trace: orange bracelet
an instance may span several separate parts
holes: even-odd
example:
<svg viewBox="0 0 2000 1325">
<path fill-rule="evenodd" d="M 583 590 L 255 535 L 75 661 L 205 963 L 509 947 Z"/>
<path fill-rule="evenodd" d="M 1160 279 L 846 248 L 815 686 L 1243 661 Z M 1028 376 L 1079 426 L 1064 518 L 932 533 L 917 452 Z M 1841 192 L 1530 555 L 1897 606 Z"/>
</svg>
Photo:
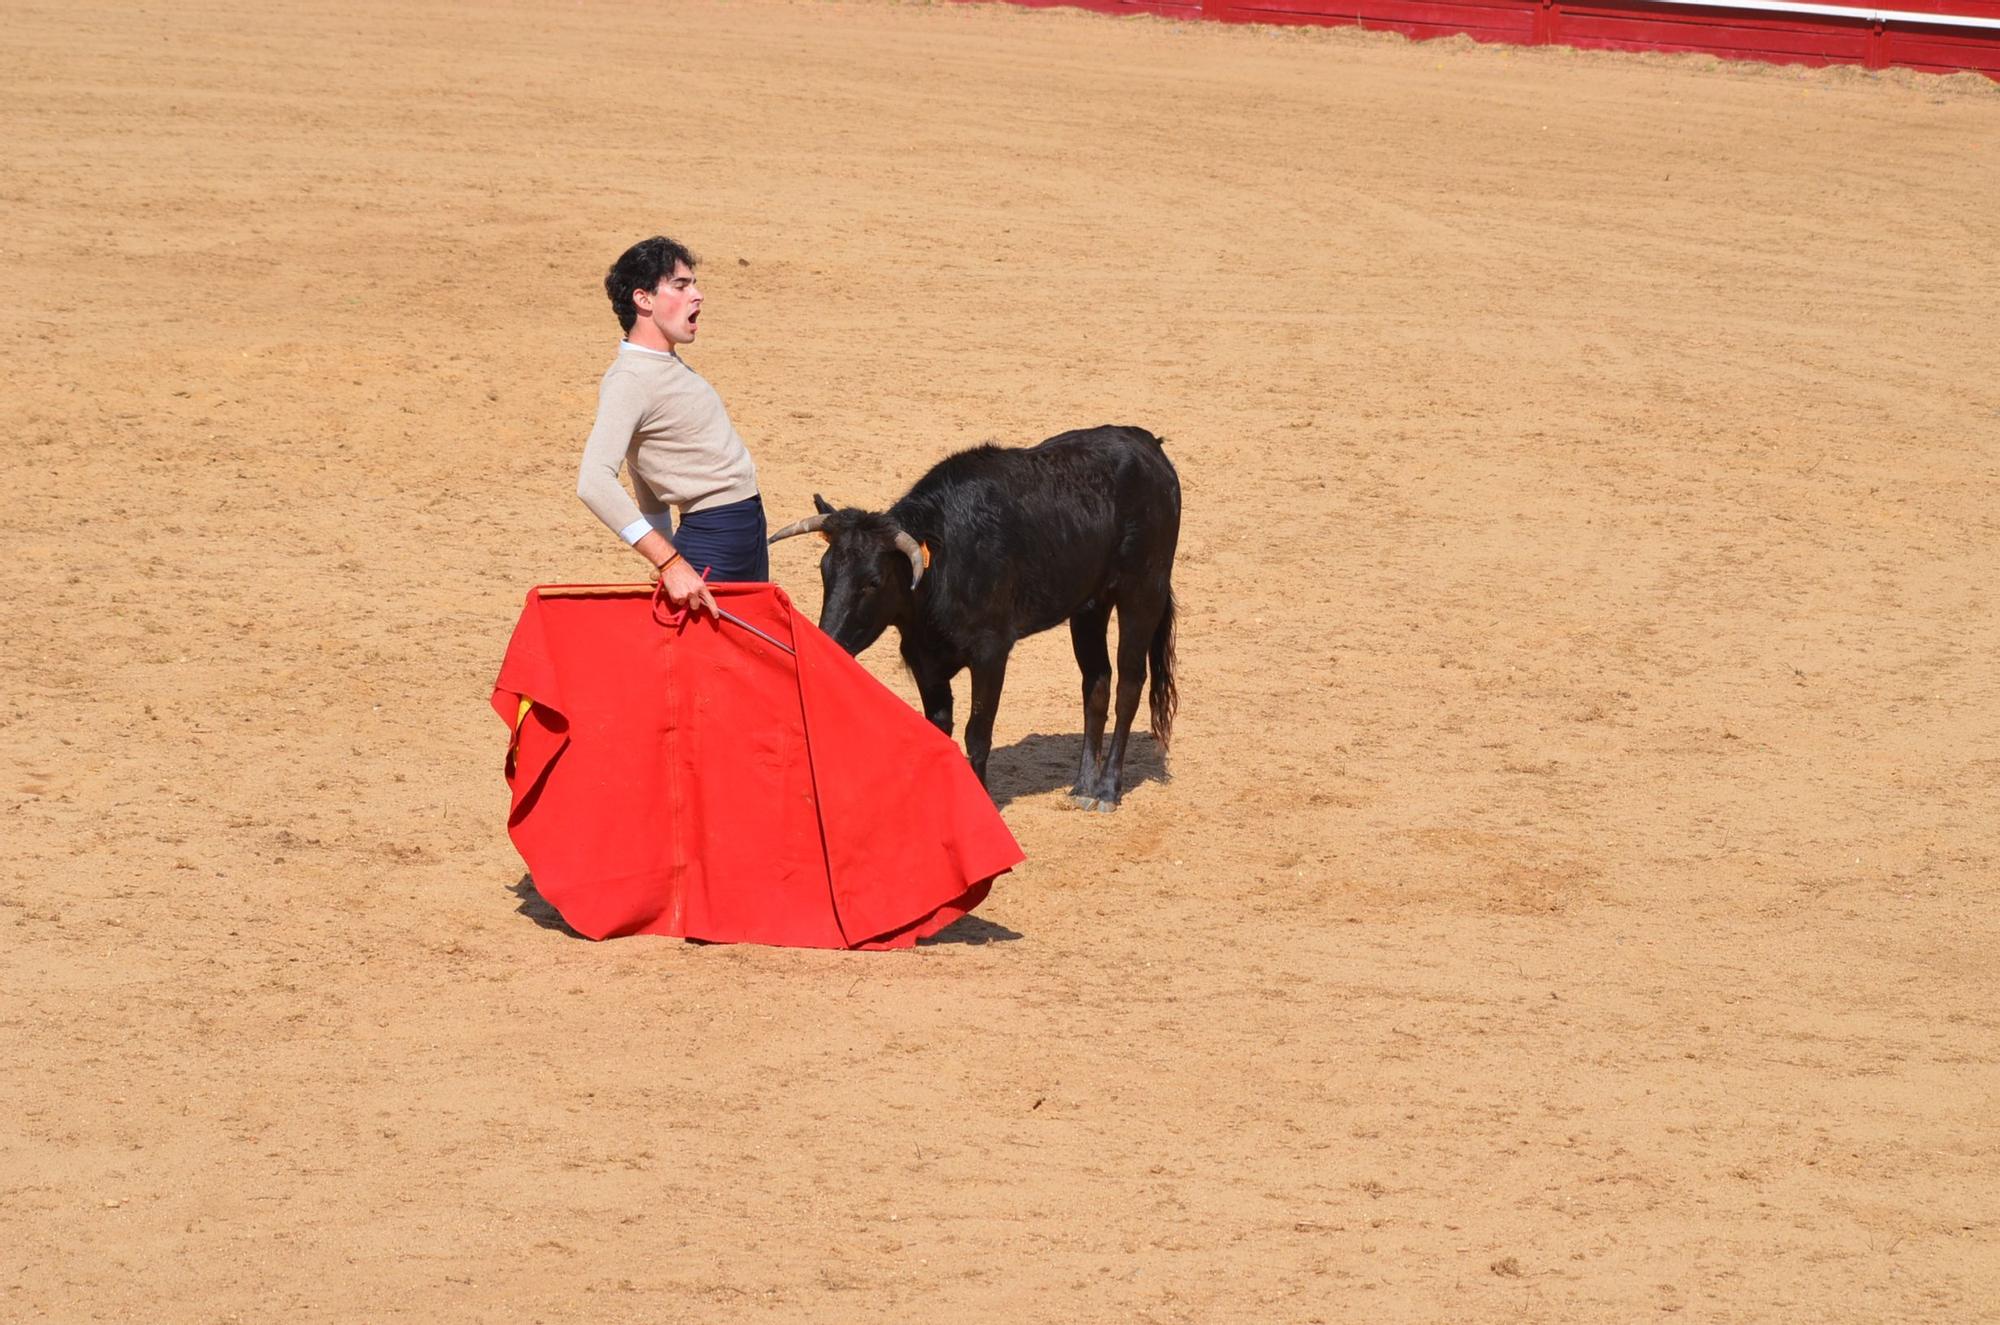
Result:
<svg viewBox="0 0 2000 1325">
<path fill-rule="evenodd" d="M 671 566 L 675 561 L 681 559 L 681 553 L 676 549 L 666 560 L 656 566 L 656 575 L 663 575 L 667 568 Z"/>
</svg>

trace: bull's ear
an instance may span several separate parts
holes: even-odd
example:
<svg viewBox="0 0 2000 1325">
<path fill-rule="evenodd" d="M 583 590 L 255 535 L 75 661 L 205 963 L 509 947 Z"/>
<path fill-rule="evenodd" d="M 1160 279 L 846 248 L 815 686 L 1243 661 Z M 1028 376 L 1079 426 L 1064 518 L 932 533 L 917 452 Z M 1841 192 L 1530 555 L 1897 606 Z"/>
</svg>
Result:
<svg viewBox="0 0 2000 1325">
<path fill-rule="evenodd" d="M 820 494 L 815 493 L 813 499 L 816 510 L 822 514 L 833 514 L 835 510 Z"/>
</svg>

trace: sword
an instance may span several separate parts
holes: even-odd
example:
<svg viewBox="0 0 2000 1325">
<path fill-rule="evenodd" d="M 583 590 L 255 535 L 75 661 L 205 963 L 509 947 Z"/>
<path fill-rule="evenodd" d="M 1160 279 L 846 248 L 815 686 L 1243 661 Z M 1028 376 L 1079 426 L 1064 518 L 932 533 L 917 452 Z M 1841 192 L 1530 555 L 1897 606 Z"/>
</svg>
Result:
<svg viewBox="0 0 2000 1325">
<path fill-rule="evenodd" d="M 714 606 L 715 613 L 722 620 L 727 621 L 749 632 L 789 655 L 796 657 L 795 649 L 779 641 L 759 628 L 718 606 Z M 700 573 L 705 584 L 712 568 L 705 565 Z"/>
<path fill-rule="evenodd" d="M 716 613 L 720 619 L 731 623 L 749 632 L 789 655 L 796 657 L 795 649 L 774 638 L 766 632 L 728 611 L 717 607 Z"/>
</svg>

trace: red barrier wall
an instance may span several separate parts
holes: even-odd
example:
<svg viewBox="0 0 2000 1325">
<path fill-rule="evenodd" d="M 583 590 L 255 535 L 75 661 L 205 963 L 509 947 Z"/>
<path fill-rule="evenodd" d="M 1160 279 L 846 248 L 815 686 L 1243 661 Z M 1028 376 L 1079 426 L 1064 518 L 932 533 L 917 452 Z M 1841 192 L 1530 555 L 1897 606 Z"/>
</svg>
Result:
<svg viewBox="0 0 2000 1325">
<path fill-rule="evenodd" d="M 2000 80 L 2000 0 L 1897 0 L 1893 9 L 1875 9 L 1859 3 L 1829 4 L 1846 13 L 1814 14 L 1772 8 L 1670 3 L 1659 0 L 1144 0 L 1006 0 L 1029 7 L 1069 6 L 1111 13 L 1145 13 L 1174 18 L 1283 24 L 1350 25 L 1400 32 L 1417 39 L 1464 34 L 1483 41 L 1641 51 L 1698 52 L 1729 58 L 1821 65 L 1841 63 L 1881 69 L 1892 65 L 1939 73 L 1971 70 Z M 1975 27 L 1952 19 L 1994 24 Z"/>
</svg>

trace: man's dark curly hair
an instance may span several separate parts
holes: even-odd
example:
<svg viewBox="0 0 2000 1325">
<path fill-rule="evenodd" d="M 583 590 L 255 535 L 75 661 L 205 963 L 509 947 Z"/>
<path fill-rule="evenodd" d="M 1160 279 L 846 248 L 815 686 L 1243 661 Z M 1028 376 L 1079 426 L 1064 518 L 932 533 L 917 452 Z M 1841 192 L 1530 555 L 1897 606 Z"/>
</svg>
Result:
<svg viewBox="0 0 2000 1325">
<path fill-rule="evenodd" d="M 698 261 L 686 247 L 665 236 L 655 236 L 639 242 L 627 250 L 612 264 L 605 277 L 605 289 L 623 330 L 629 334 L 636 321 L 637 311 L 632 295 L 634 289 L 655 290 L 662 279 L 672 275 L 677 262 L 692 270 Z"/>
</svg>

